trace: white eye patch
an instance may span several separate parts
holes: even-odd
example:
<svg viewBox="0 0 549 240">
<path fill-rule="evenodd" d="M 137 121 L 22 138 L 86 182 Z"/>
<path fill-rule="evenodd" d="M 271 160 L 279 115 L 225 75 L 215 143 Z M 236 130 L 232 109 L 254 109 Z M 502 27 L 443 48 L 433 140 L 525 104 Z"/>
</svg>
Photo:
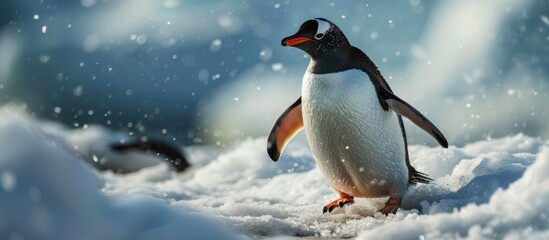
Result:
<svg viewBox="0 0 549 240">
<path fill-rule="evenodd" d="M 317 31 L 314 37 L 315 39 L 319 40 L 323 38 L 328 30 L 329 30 L 331 26 L 330 23 L 323 20 L 318 19 L 314 19 L 316 22 L 317 20 L 318 26 Z"/>
</svg>

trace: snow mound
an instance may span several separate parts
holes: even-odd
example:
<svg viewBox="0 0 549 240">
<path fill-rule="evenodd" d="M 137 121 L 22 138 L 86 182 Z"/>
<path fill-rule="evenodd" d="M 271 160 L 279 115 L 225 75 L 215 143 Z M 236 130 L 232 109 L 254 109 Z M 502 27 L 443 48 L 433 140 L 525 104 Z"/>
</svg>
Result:
<svg viewBox="0 0 549 240">
<path fill-rule="evenodd" d="M 549 210 L 547 206 L 549 198 L 549 147 L 544 147 L 535 161 L 520 177 L 522 166 L 512 159 L 512 155 L 506 154 L 495 155 L 493 159 L 500 159 L 497 163 L 490 161 L 482 163 L 482 167 L 473 167 L 472 175 L 478 169 L 485 172 L 494 172 L 493 167 L 500 170 L 502 165 L 507 165 L 506 170 L 501 170 L 493 173 L 496 177 L 483 178 L 484 174 L 480 174 L 478 178 L 489 183 L 477 183 L 474 188 L 493 192 L 489 197 L 485 194 L 480 194 L 480 198 L 489 198 L 488 202 L 481 204 L 475 204 L 475 198 L 471 197 L 470 203 L 456 211 L 446 213 L 425 215 L 397 222 L 392 222 L 363 233 L 359 235 L 359 239 L 383 238 L 387 239 L 406 238 L 413 239 L 424 238 L 429 239 L 452 238 L 499 239 L 516 239 L 527 237 L 538 239 L 547 239 L 549 235 Z M 500 178 L 505 180 L 499 181 L 504 185 L 508 184 L 507 178 L 520 178 L 504 190 L 500 188 L 493 190 L 488 185 L 493 185 L 495 179 Z M 453 205 L 449 200 L 445 200 L 448 204 Z"/>
<path fill-rule="evenodd" d="M 106 197 L 99 188 L 104 185 L 103 178 L 82 161 L 59 145 L 55 139 L 51 139 L 23 117 L 3 109 L 1 113 L 0 130 L 0 216 L 0 239 L 182 239 L 237 239 L 236 235 L 230 233 L 212 220 L 202 214 L 188 213 L 169 207 L 166 201 L 153 197 L 131 194 L 122 194 Z"/>
<path fill-rule="evenodd" d="M 305 144 L 297 142 L 290 143 L 281 159 L 275 163 L 270 160 L 265 151 L 266 138 L 248 139 L 228 149 L 194 146 L 185 149 L 194 166 L 190 170 L 180 174 L 169 171 L 167 164 L 156 165 L 133 173 L 121 175 L 110 172 L 98 172 L 58 143 L 59 136 L 76 136 L 74 141 L 81 140 L 69 130 L 63 133 L 45 134 L 43 124 L 19 113 L 15 114 L 2 110 L 0 116 L 0 215 L 9 217 L 0 218 L 0 238 L 51 238 L 64 239 L 85 236 L 91 239 L 172 239 L 213 239 L 281 237 L 311 237 L 374 239 L 437 239 L 442 238 L 509 239 L 526 238 L 543 239 L 549 236 L 549 142 L 519 134 L 514 136 L 471 143 L 461 148 L 453 146 L 447 149 L 414 145 L 410 147 L 411 162 L 417 169 L 430 175 L 435 180 L 430 184 L 411 187 L 404 199 L 402 207 L 395 215 L 383 216 L 376 211 L 386 199 L 357 199 L 355 204 L 335 211 L 331 214 L 322 214 L 322 207 L 336 197 L 315 165 L 313 157 Z"/>
</svg>

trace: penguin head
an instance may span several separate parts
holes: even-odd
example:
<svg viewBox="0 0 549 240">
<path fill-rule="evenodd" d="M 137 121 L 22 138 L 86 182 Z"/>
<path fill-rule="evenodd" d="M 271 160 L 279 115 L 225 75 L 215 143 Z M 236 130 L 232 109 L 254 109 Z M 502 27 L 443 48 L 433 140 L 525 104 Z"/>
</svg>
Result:
<svg viewBox="0 0 549 240">
<path fill-rule="evenodd" d="M 335 24 L 328 20 L 323 18 L 315 18 L 304 22 L 300 27 L 296 33 L 281 40 L 282 46 L 295 47 L 304 51 L 314 59 L 320 57 L 326 53 L 341 47 L 346 47 L 350 45 L 347 39 L 341 30 Z"/>
</svg>

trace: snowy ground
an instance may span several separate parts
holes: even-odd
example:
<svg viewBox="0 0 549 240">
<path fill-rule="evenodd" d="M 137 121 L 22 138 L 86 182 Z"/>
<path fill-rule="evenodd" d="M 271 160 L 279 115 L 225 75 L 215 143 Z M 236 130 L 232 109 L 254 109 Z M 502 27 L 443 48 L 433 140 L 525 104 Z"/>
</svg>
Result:
<svg viewBox="0 0 549 240">
<path fill-rule="evenodd" d="M 460 148 L 452 146 L 448 149 L 410 146 L 411 158 L 415 166 L 435 179 L 434 183 L 411 188 L 400 210 L 395 215 L 383 216 L 376 212 L 385 199 L 360 199 L 352 206 L 337 210 L 331 214 L 322 214 L 322 206 L 335 198 L 318 169 L 306 145 L 292 142 L 279 162 L 273 163 L 265 152 L 265 139 L 248 139 L 230 149 L 222 150 L 204 147 L 189 147 L 185 149 L 193 167 L 185 173 L 175 173 L 165 164 L 156 165 L 131 174 L 122 175 L 109 172 L 97 172 L 66 147 L 80 138 L 70 132 L 34 119 L 20 112 L 4 107 L 0 112 L 0 216 L 0 239 L 222 239 L 319 236 L 328 238 L 391 239 L 485 238 L 534 239 L 549 239 L 549 141 L 518 135 L 472 143 Z M 80 141 L 88 134 L 97 134 L 97 130 L 91 129 L 81 134 Z"/>
</svg>

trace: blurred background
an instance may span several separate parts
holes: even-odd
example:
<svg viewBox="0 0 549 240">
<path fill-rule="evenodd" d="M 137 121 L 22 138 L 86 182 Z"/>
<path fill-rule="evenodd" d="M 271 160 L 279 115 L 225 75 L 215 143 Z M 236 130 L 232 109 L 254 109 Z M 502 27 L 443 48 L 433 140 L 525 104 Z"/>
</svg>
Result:
<svg viewBox="0 0 549 240">
<path fill-rule="evenodd" d="M 65 1 L 59 0 L 8 1 L 0 3 L 0 104 L 16 103 L 24 106 L 33 115 L 75 128 L 85 128 L 95 123 L 134 136 L 162 136 L 182 145 L 202 144 L 228 146 L 247 137 L 265 137 L 280 114 L 301 95 L 301 79 L 309 60 L 305 54 L 297 49 L 280 47 L 280 40 L 296 31 L 304 20 L 316 17 L 329 18 L 344 31 L 352 44 L 366 52 L 378 66 L 395 92 L 421 111 L 443 131 L 451 144 L 459 146 L 475 140 L 505 136 L 520 133 L 547 139 L 549 135 L 549 0 L 423 1 L 252 1 L 212 0 L 94 0 Z M 429 136 L 407 122 L 411 144 L 436 144 Z"/>
</svg>

